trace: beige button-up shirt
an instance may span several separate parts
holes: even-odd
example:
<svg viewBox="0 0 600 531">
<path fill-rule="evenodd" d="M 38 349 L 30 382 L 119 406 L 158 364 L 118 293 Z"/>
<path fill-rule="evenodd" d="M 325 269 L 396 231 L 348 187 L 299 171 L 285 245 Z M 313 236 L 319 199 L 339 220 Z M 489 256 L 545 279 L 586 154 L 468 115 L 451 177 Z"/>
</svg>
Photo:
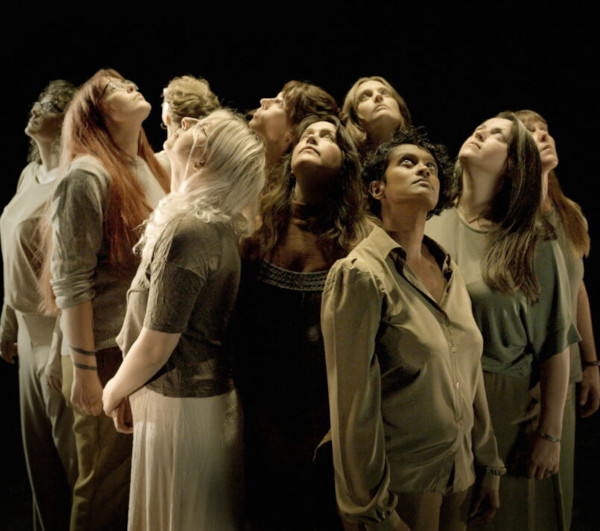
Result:
<svg viewBox="0 0 600 531">
<path fill-rule="evenodd" d="M 426 236 L 424 242 L 443 270 L 448 284 L 438 304 L 405 262 L 405 251 L 383 230 L 377 227 L 347 257 L 336 262 L 329 273 L 322 300 L 322 322 L 328 377 L 331 425 L 338 505 L 345 518 L 366 525 L 367 529 L 394 529 L 399 520 L 395 510 L 398 493 L 438 492 L 447 493 L 468 489 L 475 480 L 474 465 L 481 466 L 486 486 L 497 488 L 499 477 L 505 470 L 498 453 L 489 415 L 481 368 L 482 338 L 471 311 L 471 302 L 460 273 L 443 249 Z"/>
</svg>

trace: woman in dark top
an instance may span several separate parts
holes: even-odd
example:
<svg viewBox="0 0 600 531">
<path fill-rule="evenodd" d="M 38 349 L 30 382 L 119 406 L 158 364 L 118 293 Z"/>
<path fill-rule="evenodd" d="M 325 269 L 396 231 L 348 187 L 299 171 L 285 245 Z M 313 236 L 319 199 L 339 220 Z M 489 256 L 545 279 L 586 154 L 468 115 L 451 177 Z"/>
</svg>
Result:
<svg viewBox="0 0 600 531">
<path fill-rule="evenodd" d="M 310 116 L 300 124 L 297 142 L 271 190 L 262 197 L 261 208 L 262 225 L 253 236 L 242 241 L 243 273 L 233 335 L 236 360 L 236 380 L 239 385 L 245 417 L 247 519 L 251 529 L 335 529 L 336 519 L 332 472 L 325 482 L 316 479 L 320 468 L 313 465 L 315 450 L 329 429 L 329 417 L 324 353 L 320 325 L 321 294 L 328 270 L 337 259 L 343 257 L 370 230 L 363 211 L 358 154 L 337 117 Z M 331 482 L 331 490 L 324 492 L 320 488 L 327 488 L 327 481 Z"/>
</svg>

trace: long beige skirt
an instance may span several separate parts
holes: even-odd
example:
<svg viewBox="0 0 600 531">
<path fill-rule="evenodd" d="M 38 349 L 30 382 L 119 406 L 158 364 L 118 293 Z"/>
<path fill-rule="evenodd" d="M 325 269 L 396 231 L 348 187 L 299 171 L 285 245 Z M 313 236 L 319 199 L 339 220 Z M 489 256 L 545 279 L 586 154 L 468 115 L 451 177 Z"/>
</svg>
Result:
<svg viewBox="0 0 600 531">
<path fill-rule="evenodd" d="M 128 527 L 130 531 L 231 531 L 241 529 L 243 488 L 242 429 L 240 409 L 236 390 L 210 398 L 168 398 L 145 387 L 131 396 L 134 432 Z"/>
</svg>

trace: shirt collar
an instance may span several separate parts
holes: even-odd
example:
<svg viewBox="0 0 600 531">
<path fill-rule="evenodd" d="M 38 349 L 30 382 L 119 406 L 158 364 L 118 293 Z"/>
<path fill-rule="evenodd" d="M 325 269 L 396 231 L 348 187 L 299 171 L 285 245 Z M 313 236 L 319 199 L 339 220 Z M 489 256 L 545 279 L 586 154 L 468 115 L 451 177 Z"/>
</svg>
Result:
<svg viewBox="0 0 600 531">
<path fill-rule="evenodd" d="M 385 230 L 375 225 L 368 238 L 373 245 L 372 248 L 374 253 L 378 255 L 384 262 L 389 255 L 397 266 L 403 269 L 406 258 L 406 251 L 396 241 L 391 238 Z M 434 240 L 424 234 L 424 242 L 447 278 L 451 275 L 452 270 L 450 256 L 445 249 Z"/>
</svg>

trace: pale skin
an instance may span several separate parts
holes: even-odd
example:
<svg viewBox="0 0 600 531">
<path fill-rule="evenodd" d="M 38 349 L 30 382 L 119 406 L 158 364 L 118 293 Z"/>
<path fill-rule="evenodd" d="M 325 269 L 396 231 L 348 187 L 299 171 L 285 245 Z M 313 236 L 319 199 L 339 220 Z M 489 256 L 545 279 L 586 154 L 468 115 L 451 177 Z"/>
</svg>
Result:
<svg viewBox="0 0 600 531">
<path fill-rule="evenodd" d="M 391 90 L 378 80 L 367 80 L 361 84 L 357 91 L 356 102 L 356 112 L 359 119 L 359 123 L 366 133 L 370 145 L 377 146 L 390 139 L 392 135 L 397 128 L 404 125 L 398 102 L 393 98 Z"/>
<path fill-rule="evenodd" d="M 436 161 L 429 152 L 416 145 L 404 144 L 397 147 L 391 152 L 383 180 L 372 182 L 369 190 L 371 195 L 381 203 L 382 228 L 406 251 L 406 263 L 423 284 L 435 300 L 439 302 L 446 287 L 446 280 L 437 262 L 423 241 L 427 214 L 434 208 L 438 201 L 440 186 Z M 498 490 L 477 485 L 469 513 L 469 525 L 490 522 L 500 505 Z M 409 527 L 402 521 L 396 530 L 405 530 Z"/>
<path fill-rule="evenodd" d="M 294 191 L 294 199 L 300 202 L 308 204 L 314 204 L 322 202 L 330 195 L 335 176 L 340 170 L 342 162 L 342 154 L 336 140 L 336 126 L 328 121 L 312 123 L 302 134 L 292 153 L 292 167 L 296 180 L 296 185 Z"/>
<path fill-rule="evenodd" d="M 509 119 L 493 118 L 481 124 L 463 144 L 459 152 L 459 158 L 463 167 L 463 189 L 457 210 L 464 221 L 478 229 L 491 228 L 492 222 L 483 216 L 492 203 L 500 186 L 500 180 L 508 152 L 507 141 L 510 135 L 511 123 Z M 559 439 L 562 432 L 562 420 L 568 384 L 569 364 L 569 347 L 540 364 L 540 412 L 539 431 Z M 533 437 L 530 449 L 527 470 L 530 478 L 541 479 L 557 472 L 560 458 L 560 443 L 554 442 L 538 437 Z"/>
<path fill-rule="evenodd" d="M 262 98 L 260 101 L 260 106 L 255 112 L 249 123 L 250 128 L 254 130 L 263 138 L 266 148 L 266 164 L 267 168 L 271 168 L 275 166 L 288 151 L 295 139 L 293 126 L 288 117 L 285 105 L 285 100 L 281 91 L 275 98 Z"/>
<path fill-rule="evenodd" d="M 36 143 L 41 159 L 41 168 L 46 174 L 58 166 L 58 155 L 53 148 L 55 143 L 60 135 L 60 127 L 62 123 L 62 114 L 59 114 L 55 108 L 45 112 L 38 108 L 32 108 L 29 121 L 24 132 Z M 1 340 L 0 345 L 0 357 L 8 363 L 13 364 L 18 353 L 17 343 L 10 340 Z M 60 368 L 51 363 L 46 367 L 46 380 L 51 388 L 60 392 L 62 380 L 60 373 Z M 51 96 L 44 96 L 40 101 L 41 103 L 53 101 Z"/>
<path fill-rule="evenodd" d="M 93 329 L 93 308 L 90 300 L 73 307 L 63 309 L 64 338 L 68 345 L 74 367 L 71 394 L 71 402 L 75 408 L 85 414 L 97 416 L 102 412 L 102 385 L 98 376 Z M 107 89 L 105 90 L 103 102 L 107 128 L 114 141 L 125 153 L 133 158 L 137 157 L 138 142 L 142 124 L 150 112 L 150 106 L 132 83 L 124 83 L 119 80 L 107 79 Z"/>
<path fill-rule="evenodd" d="M 106 384 L 102 396 L 102 404 L 105 414 L 113 418 L 116 430 L 122 433 L 132 433 L 134 428 L 131 420 L 128 416 L 128 397 L 146 383 L 167 361 L 178 344 L 181 334 L 160 332 L 143 327 L 138 337 L 131 347 L 114 377 Z M 165 148 L 173 169 L 173 176 L 179 182 L 189 175 L 184 172 L 195 173 L 204 166 L 208 141 L 211 125 L 210 119 L 183 118 L 181 129 L 165 143 Z"/>
<path fill-rule="evenodd" d="M 544 201 L 544 207 L 548 212 L 552 207 L 552 201 L 547 193 L 549 175 L 558 165 L 558 158 L 554 139 L 550 134 L 546 123 L 534 121 L 528 127 L 540 151 L 540 156 L 542 161 Z M 597 355 L 593 330 L 590 304 L 584 280 L 582 280 L 579 287 L 577 298 L 577 305 L 576 324 L 582 339 L 579 343 L 581 358 L 584 363 L 597 361 Z M 600 378 L 598 366 L 588 366 L 584 365 L 579 397 L 579 412 L 582 419 L 596 413 L 600 405 Z"/>
</svg>

